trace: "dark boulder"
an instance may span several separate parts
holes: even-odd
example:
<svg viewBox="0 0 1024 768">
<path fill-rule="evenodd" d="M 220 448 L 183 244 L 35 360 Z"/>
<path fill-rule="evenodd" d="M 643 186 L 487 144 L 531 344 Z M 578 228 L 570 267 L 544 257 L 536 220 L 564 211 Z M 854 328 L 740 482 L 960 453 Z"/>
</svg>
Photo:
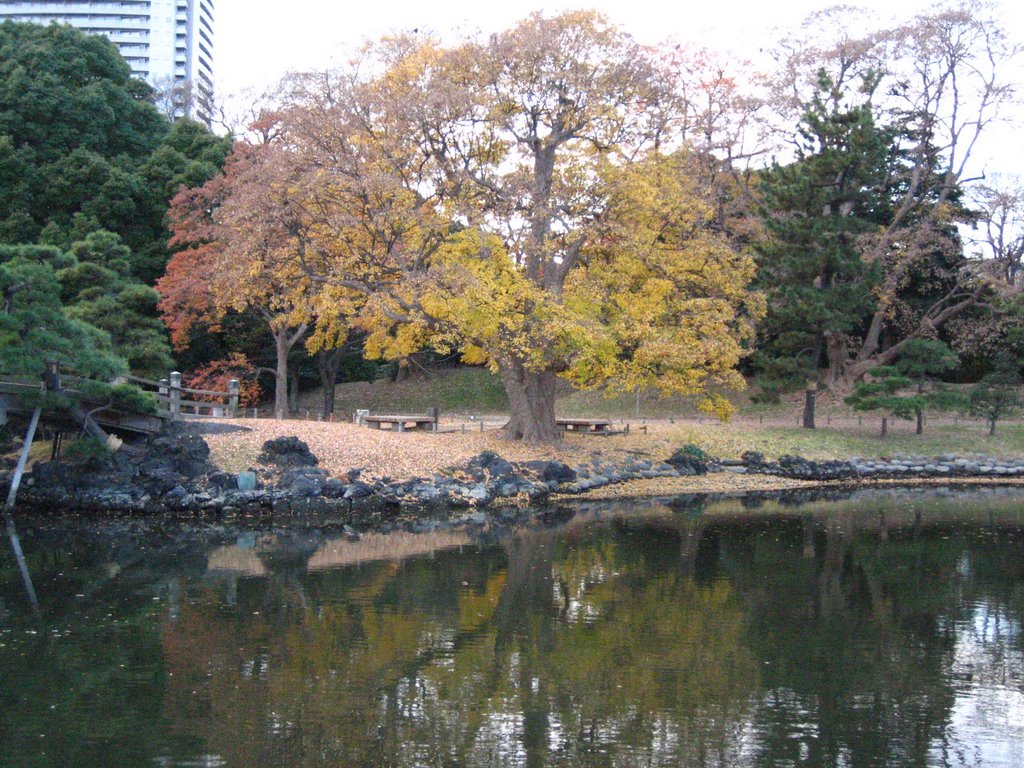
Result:
<svg viewBox="0 0 1024 768">
<path fill-rule="evenodd" d="M 283 471 L 280 476 L 279 485 L 282 487 L 288 487 L 298 478 L 302 477 L 311 478 L 321 483 L 327 479 L 328 475 L 327 470 L 317 467 L 309 467 L 307 466 L 288 469 Z"/>
<path fill-rule="evenodd" d="M 367 497 L 373 495 L 374 491 L 373 487 L 361 481 L 357 481 L 347 487 L 343 495 L 343 499 L 357 499 Z"/>
<path fill-rule="evenodd" d="M 171 422 L 166 424 L 163 430 L 160 434 L 148 439 L 141 447 L 142 459 L 137 462 L 139 474 L 144 477 L 154 474 L 163 474 L 168 468 L 187 478 L 193 478 L 209 474 L 215 471 L 215 467 L 210 463 L 210 449 L 202 436 L 188 425 Z M 130 455 L 124 453 L 125 459 Z"/>
<path fill-rule="evenodd" d="M 695 456 L 690 452 L 685 449 L 678 449 L 665 462 L 676 470 L 682 475 L 703 475 L 708 473 L 708 464 Z"/>
<path fill-rule="evenodd" d="M 300 497 L 314 497 L 320 495 L 321 491 L 321 484 L 318 478 L 312 476 L 300 475 L 293 480 L 289 486 L 289 490 L 292 495 Z"/>
<path fill-rule="evenodd" d="M 220 471 L 217 471 L 210 474 L 207 479 L 208 485 L 222 490 L 235 489 L 237 484 L 235 475 Z"/>
<path fill-rule="evenodd" d="M 577 479 L 577 472 L 567 465 L 561 462 L 555 461 L 536 460 L 532 461 L 524 462 L 521 466 L 529 470 L 538 478 L 546 483 L 553 481 L 557 484 L 572 482 Z"/>
<path fill-rule="evenodd" d="M 346 490 L 346 484 L 338 478 L 331 477 L 326 479 L 323 483 L 321 489 L 322 495 L 328 498 L 342 498 Z"/>
<path fill-rule="evenodd" d="M 316 466 L 319 462 L 318 458 L 311 452 L 307 444 L 296 436 L 283 436 L 265 442 L 258 458 L 261 463 L 274 465 L 280 467 L 301 467 Z"/>
<path fill-rule="evenodd" d="M 467 469 L 477 482 L 487 479 L 494 481 L 517 477 L 518 473 L 514 465 L 493 451 L 485 451 L 467 462 Z M 480 474 L 479 470 L 484 470 L 485 476 Z"/>
<path fill-rule="evenodd" d="M 741 459 L 744 465 L 749 468 L 759 468 L 765 465 L 766 461 L 764 454 L 756 451 L 746 451 L 741 455 Z"/>
</svg>

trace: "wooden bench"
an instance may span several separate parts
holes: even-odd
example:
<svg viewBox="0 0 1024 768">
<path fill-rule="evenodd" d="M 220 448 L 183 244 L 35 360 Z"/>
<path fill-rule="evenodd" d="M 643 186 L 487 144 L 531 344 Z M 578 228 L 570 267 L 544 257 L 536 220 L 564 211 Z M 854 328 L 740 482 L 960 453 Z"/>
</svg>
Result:
<svg viewBox="0 0 1024 768">
<path fill-rule="evenodd" d="M 606 433 L 612 428 L 612 421 L 609 419 L 593 419 L 571 418 L 556 418 L 556 425 L 566 432 L 591 433 Z"/>
<path fill-rule="evenodd" d="M 406 415 L 384 414 L 370 414 L 362 416 L 362 422 L 369 426 L 374 426 L 378 429 L 383 429 L 385 424 L 394 431 L 402 432 L 419 429 L 429 431 L 437 431 L 437 418 L 430 415 Z"/>
</svg>

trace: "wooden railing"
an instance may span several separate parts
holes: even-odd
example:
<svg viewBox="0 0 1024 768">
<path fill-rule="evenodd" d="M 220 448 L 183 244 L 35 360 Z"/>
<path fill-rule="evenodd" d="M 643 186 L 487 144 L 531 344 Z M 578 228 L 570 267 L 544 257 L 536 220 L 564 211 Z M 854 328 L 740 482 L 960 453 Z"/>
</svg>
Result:
<svg viewBox="0 0 1024 768">
<path fill-rule="evenodd" d="M 167 379 L 156 381 L 135 376 L 124 376 L 124 380 L 154 394 L 162 416 L 170 418 L 180 418 L 186 415 L 237 418 L 239 405 L 239 381 L 234 379 L 229 382 L 229 390 L 225 392 L 182 387 L 182 373 L 173 370 Z M 186 399 L 188 395 L 215 399 L 207 400 Z"/>
<path fill-rule="evenodd" d="M 132 410 L 123 410 L 100 398 L 86 394 L 85 385 L 91 383 L 111 383 L 60 372 L 51 384 L 76 400 L 76 405 L 88 413 L 89 420 L 105 428 L 114 427 L 120 429 L 145 433 L 159 432 L 162 427 L 161 417 L 167 418 L 166 414 L 153 415 Z M 30 394 L 41 394 L 46 391 L 44 381 L 35 376 L 0 374 L 0 424 L 5 423 L 7 410 L 25 411 L 32 408 L 22 402 L 23 396 Z M 48 412 L 45 418 L 49 426 L 58 430 L 85 428 L 81 422 L 57 410 L 52 413 Z"/>
</svg>

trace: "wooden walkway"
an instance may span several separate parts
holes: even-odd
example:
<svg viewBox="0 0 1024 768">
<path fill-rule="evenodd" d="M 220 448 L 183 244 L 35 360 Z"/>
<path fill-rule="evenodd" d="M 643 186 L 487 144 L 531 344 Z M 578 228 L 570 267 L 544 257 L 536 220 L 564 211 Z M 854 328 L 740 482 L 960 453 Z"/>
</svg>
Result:
<svg viewBox="0 0 1024 768">
<path fill-rule="evenodd" d="M 90 412 L 93 420 L 105 429 L 114 429 L 147 434 L 153 434 L 161 431 L 165 417 L 108 407 L 104 408 L 102 402 L 81 397 L 80 402 L 83 409 Z M 22 396 L 41 391 L 39 385 L 30 385 L 16 382 L 0 381 L 0 424 L 6 422 L 7 413 L 15 412 L 29 414 L 33 408 L 22 406 Z M 45 420 L 49 425 L 59 430 L 71 432 L 81 428 L 70 419 L 48 414 Z"/>
<path fill-rule="evenodd" d="M 104 401 L 81 396 L 78 388 L 89 379 L 64 374 L 60 374 L 61 392 L 77 398 L 80 405 L 100 427 L 146 434 L 161 432 L 165 421 L 197 416 L 234 418 L 238 413 L 239 383 L 233 380 L 228 392 L 205 390 L 181 387 L 181 373 L 172 372 L 168 379 L 157 381 L 131 376 L 121 379 L 153 394 L 157 403 L 158 411 L 156 415 L 105 405 Z M 42 382 L 19 376 L 0 376 L 0 424 L 6 423 L 8 412 L 29 413 L 35 408 L 24 405 L 24 396 L 42 392 Z M 58 413 L 47 413 L 45 421 L 56 430 L 72 432 L 81 427 L 69 418 Z"/>
</svg>

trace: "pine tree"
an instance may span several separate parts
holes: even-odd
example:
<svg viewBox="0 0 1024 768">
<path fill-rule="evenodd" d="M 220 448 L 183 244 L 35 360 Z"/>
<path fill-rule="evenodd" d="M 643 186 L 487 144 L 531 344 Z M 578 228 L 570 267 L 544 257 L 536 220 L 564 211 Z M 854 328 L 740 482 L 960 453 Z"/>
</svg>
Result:
<svg viewBox="0 0 1024 768">
<path fill-rule="evenodd" d="M 891 416 L 904 419 L 916 418 L 916 434 L 922 434 L 924 413 L 931 409 L 948 410 L 962 406 L 963 400 L 958 394 L 937 384 L 937 377 L 956 366 L 957 359 L 955 354 L 943 341 L 916 339 L 906 345 L 902 355 L 895 365 L 877 367 L 870 371 L 871 380 L 857 382 L 852 394 L 844 401 L 858 411 L 884 410 Z M 887 419 L 883 417 L 881 437 L 886 437 Z"/>
<path fill-rule="evenodd" d="M 759 246 L 760 286 L 768 296 L 768 314 L 761 328 L 760 352 L 756 361 L 770 383 L 783 389 L 815 377 L 822 367 L 837 373 L 848 354 L 846 340 L 873 307 L 872 289 L 878 280 L 874 268 L 861 259 L 857 240 L 886 216 L 886 206 L 879 194 L 885 181 L 889 142 L 885 133 L 875 125 L 870 100 L 850 107 L 823 70 L 819 75 L 818 88 L 803 117 L 797 160 L 787 165 L 775 165 L 766 172 L 760 187 L 763 196 L 762 217 L 768 236 Z M 862 90 L 869 94 L 878 79 L 868 72 Z"/>
<path fill-rule="evenodd" d="M 1024 402 L 1021 391 L 1022 380 L 1020 374 L 1019 362 L 1013 355 L 1002 355 L 997 360 L 994 370 L 979 381 L 972 389 L 969 395 L 969 410 L 972 415 L 983 417 L 989 423 L 989 436 L 994 435 L 997 421 L 1020 411 Z"/>
</svg>

